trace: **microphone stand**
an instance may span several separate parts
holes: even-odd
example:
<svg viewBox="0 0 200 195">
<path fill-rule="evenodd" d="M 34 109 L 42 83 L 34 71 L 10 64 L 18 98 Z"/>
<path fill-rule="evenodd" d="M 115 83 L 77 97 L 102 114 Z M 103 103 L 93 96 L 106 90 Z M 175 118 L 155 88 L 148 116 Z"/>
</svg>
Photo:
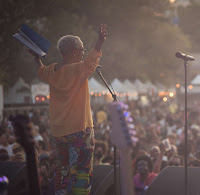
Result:
<svg viewBox="0 0 200 195">
<path fill-rule="evenodd" d="M 102 74 L 99 70 L 99 68 L 97 68 L 96 71 L 100 77 L 103 81 L 106 86 L 110 92 L 113 98 L 113 101 L 118 101 L 115 94 L 113 93 L 107 83 Z"/>
<path fill-rule="evenodd" d="M 189 61 L 193 61 L 196 59 L 192 56 L 191 56 L 184 54 L 180 52 L 178 52 L 174 55 L 178 58 L 180 58 L 184 60 L 185 76 L 185 133 L 184 131 L 185 139 L 185 160 L 184 158 L 185 166 L 185 195 L 189 194 L 188 193 L 188 171 L 187 167 L 188 167 L 187 163 L 188 151 L 188 125 L 187 108 L 187 62 Z"/>
<path fill-rule="evenodd" d="M 116 147 L 114 144 L 114 194 L 117 195 L 117 176 L 116 171 L 117 173 L 117 169 L 116 166 L 117 168 L 116 161 Z M 112 96 L 113 100 L 114 101 L 118 101 L 116 97 L 116 94 L 113 93 L 107 83 L 98 67 L 97 66 L 96 71 L 100 77 L 103 81 L 106 86 L 110 92 Z"/>
<path fill-rule="evenodd" d="M 185 76 L 185 195 L 187 195 L 188 188 L 187 184 L 188 186 L 188 181 L 187 183 L 188 178 L 187 175 L 188 177 L 187 161 L 188 145 L 188 126 L 187 122 L 188 124 L 187 109 L 187 59 L 184 60 Z"/>
</svg>

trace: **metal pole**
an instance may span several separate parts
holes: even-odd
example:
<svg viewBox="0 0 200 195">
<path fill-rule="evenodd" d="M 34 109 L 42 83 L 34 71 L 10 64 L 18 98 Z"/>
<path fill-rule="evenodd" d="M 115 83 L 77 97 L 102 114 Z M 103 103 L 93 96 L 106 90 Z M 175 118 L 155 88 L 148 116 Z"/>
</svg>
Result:
<svg viewBox="0 0 200 195">
<path fill-rule="evenodd" d="M 185 59 L 184 63 L 185 71 L 185 195 L 187 195 L 187 177 L 188 173 L 187 170 L 188 172 L 187 165 L 187 159 L 188 147 L 187 149 L 188 145 L 187 147 L 188 143 L 187 145 L 188 140 L 187 139 L 188 132 L 187 125 L 188 127 L 187 122 L 187 62 Z"/>
<path fill-rule="evenodd" d="M 116 147 L 114 144 L 114 194 L 117 195 L 117 164 L 116 160 L 117 162 L 116 151 Z M 112 92 L 106 81 L 103 76 L 101 72 L 97 69 L 96 70 L 96 71 L 106 86 L 110 92 L 113 98 L 113 101 L 118 101 L 116 97 L 116 93 L 115 95 L 114 92 Z"/>
<path fill-rule="evenodd" d="M 116 147 L 114 144 L 114 194 L 117 195 L 117 172 L 116 165 L 117 167 L 116 160 L 117 160 L 116 157 Z"/>
</svg>

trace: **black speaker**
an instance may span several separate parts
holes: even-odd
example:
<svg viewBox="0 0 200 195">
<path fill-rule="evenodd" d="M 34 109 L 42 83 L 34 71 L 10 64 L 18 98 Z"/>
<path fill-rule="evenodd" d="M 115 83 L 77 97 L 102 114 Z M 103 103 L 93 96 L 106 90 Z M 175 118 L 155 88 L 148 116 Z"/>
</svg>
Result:
<svg viewBox="0 0 200 195">
<path fill-rule="evenodd" d="M 114 195 L 114 167 L 111 165 L 94 165 L 93 168 L 93 179 L 92 184 L 91 195 Z M 119 195 L 120 193 L 120 185 L 119 170 L 119 166 L 117 166 L 117 194 L 115 195 Z"/>
<path fill-rule="evenodd" d="M 9 180 L 8 191 L 8 195 L 27 195 L 29 194 L 28 185 L 28 179 L 27 174 L 26 163 L 22 162 L 0 162 L 0 175 L 2 175 L 6 176 Z M 91 195 L 114 195 L 114 168 L 112 165 L 94 165 L 93 168 L 93 179 L 92 184 Z M 47 194 L 49 195 L 54 194 L 54 188 L 53 190 L 54 182 L 55 177 L 50 184 L 50 188 L 46 190 L 46 192 L 43 191 L 43 194 Z M 119 170 L 119 166 L 117 166 L 117 192 L 115 195 L 120 195 L 120 185 Z"/>
<path fill-rule="evenodd" d="M 24 162 L 0 162 L 0 175 L 2 175 L 6 176 L 9 180 L 8 191 L 8 195 L 27 195 L 28 193 L 28 186 L 27 173 L 26 166 Z"/>
<path fill-rule="evenodd" d="M 160 174 L 157 176 L 149 187 L 147 191 L 147 195 L 184 195 L 185 193 L 185 168 L 183 167 L 166 167 L 166 168 L 162 170 Z M 200 168 L 196 168 L 188 167 L 188 180 L 187 178 L 188 186 L 188 195 L 199 195 L 200 193 L 200 183 L 199 185 L 200 177 Z"/>
</svg>

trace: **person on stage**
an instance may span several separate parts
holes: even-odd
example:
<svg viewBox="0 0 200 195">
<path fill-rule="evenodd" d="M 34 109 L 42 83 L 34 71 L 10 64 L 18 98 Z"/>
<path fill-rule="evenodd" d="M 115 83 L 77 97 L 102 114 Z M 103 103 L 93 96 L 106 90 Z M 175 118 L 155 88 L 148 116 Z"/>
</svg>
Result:
<svg viewBox="0 0 200 195">
<path fill-rule="evenodd" d="M 34 52 L 29 52 L 36 57 L 34 57 L 38 70 L 38 74 L 40 78 L 48 83 L 50 87 L 50 122 L 52 135 L 55 139 L 58 160 L 55 183 L 55 195 L 74 194 L 90 194 L 92 179 L 92 166 L 94 146 L 94 140 L 93 123 L 90 105 L 90 97 L 88 83 L 88 78 L 95 70 L 99 62 L 101 55 L 101 49 L 107 35 L 106 24 L 101 24 L 99 31 L 99 37 L 94 47 L 85 58 L 86 59 L 82 60 L 85 51 L 83 43 L 78 36 L 68 35 L 62 37 L 58 40 L 57 47 L 61 55 L 61 61 L 58 63 L 54 63 L 48 66 L 44 66 L 39 57 Z"/>
</svg>

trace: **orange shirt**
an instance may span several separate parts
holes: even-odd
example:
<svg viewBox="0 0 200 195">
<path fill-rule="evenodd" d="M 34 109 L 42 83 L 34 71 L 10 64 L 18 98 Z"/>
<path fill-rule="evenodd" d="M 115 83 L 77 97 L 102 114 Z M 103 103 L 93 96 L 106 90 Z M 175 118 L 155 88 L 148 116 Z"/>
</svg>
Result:
<svg viewBox="0 0 200 195">
<path fill-rule="evenodd" d="M 69 64 L 65 65 L 55 72 L 54 68 L 56 64 L 52 64 L 49 66 L 41 66 L 38 71 L 38 74 L 41 79 L 49 83 L 50 87 L 50 123 L 53 136 L 58 137 L 64 136 L 70 134 L 82 131 L 88 127 L 93 127 L 93 122 L 91 113 L 90 102 L 90 97 L 88 83 L 88 78 L 95 70 L 99 62 L 101 55 L 101 51 L 99 54 L 94 48 L 86 57 L 83 61 L 77 63 Z"/>
</svg>

